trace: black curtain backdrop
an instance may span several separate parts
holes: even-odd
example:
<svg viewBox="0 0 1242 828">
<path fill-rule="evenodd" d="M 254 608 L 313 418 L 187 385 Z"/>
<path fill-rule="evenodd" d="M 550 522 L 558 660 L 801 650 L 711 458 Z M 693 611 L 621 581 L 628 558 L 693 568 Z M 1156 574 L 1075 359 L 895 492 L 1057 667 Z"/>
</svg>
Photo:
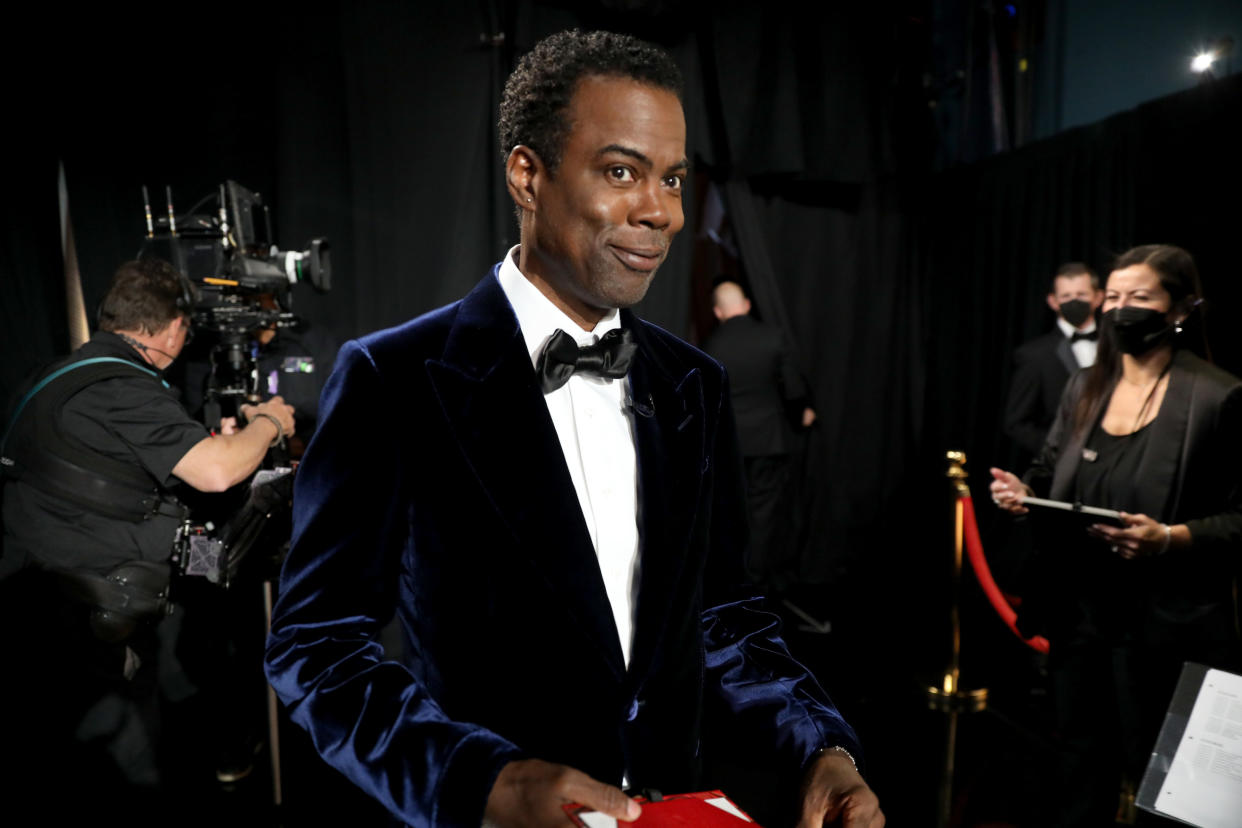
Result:
<svg viewBox="0 0 1242 828">
<path fill-rule="evenodd" d="M 21 164 L 11 165 L 11 176 L 15 197 L 0 199 L 0 354 L 0 404 L 9 405 L 14 402 L 10 398 L 31 372 L 52 355 L 64 351 L 68 342 L 64 269 L 61 247 L 58 188 L 58 161 L 54 153 L 29 146 Z"/>
<path fill-rule="evenodd" d="M 135 255 L 144 230 L 139 187 L 147 184 L 158 207 L 167 184 L 182 212 L 228 177 L 262 193 L 274 210 L 276 241 L 295 250 L 313 235 L 331 238 L 335 289 L 323 297 L 298 287 L 296 309 L 339 341 L 416 315 L 462 296 L 517 239 L 512 207 L 504 191 L 494 125 L 500 87 L 515 57 L 547 33 L 573 25 L 632 31 L 668 46 L 686 72 L 689 152 L 703 174 L 726 186 L 754 243 L 767 263 L 769 305 L 780 305 L 815 392 L 820 422 L 808 439 L 807 574 L 834 594 L 838 661 L 860 667 L 824 677 L 846 704 L 943 668 L 950 511 L 943 451 L 964 449 L 977 495 L 985 492 L 987 466 L 1013 461 L 998 427 L 1013 347 L 1053 324 L 1042 299 L 1057 263 L 1084 259 L 1105 274 L 1111 255 L 1137 243 L 1172 242 L 1196 254 L 1210 301 L 1209 332 L 1218 363 L 1242 374 L 1242 342 L 1232 333 L 1232 309 L 1242 307 L 1235 249 L 1242 76 L 1218 81 L 984 162 L 930 175 L 934 129 L 909 59 L 899 53 L 920 30 L 905 9 L 828 8 L 798 16 L 775 4 L 716 3 L 703 15 L 696 4 L 660 4 L 627 13 L 600 5 L 524 2 L 406 3 L 392 1 L 245 8 L 245 16 L 206 15 L 189 26 L 151 16 L 125 21 L 80 18 L 53 50 L 43 38 L 18 55 L 26 66 L 58 66 L 33 78 L 18 92 L 19 148 L 10 158 L 0 274 L 4 397 L 38 364 L 68 349 L 56 193 L 56 161 L 63 158 L 88 310 L 93 312 L 117 263 Z M 692 292 L 693 214 L 639 313 L 692 339 L 692 309 L 708 297 Z M 980 614 L 965 646 L 984 655 L 1016 646 L 991 618 Z M 875 741 L 872 770 L 902 778 L 900 743 L 885 760 L 881 716 L 858 720 Z M 400 440 L 400 412 L 390 412 L 387 439 Z M 994 517 L 981 496 L 980 518 L 990 533 Z"/>
</svg>

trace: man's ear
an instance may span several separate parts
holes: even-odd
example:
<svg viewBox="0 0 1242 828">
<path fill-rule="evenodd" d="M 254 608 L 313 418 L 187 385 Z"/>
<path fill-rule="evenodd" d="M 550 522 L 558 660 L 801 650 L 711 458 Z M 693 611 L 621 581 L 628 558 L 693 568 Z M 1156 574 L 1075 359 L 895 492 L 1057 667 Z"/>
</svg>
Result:
<svg viewBox="0 0 1242 828">
<path fill-rule="evenodd" d="M 1093 311 L 1101 307 L 1104 297 L 1104 291 L 1097 289 L 1094 293 L 1093 297 L 1090 301 L 1091 306 Z"/>
<path fill-rule="evenodd" d="M 1053 293 L 1047 293 L 1046 298 L 1048 306 L 1055 314 L 1059 314 L 1059 305 Z"/>
<path fill-rule="evenodd" d="M 535 151 L 524 145 L 517 145 L 511 151 L 506 162 L 506 183 L 508 191 L 519 209 L 534 209 L 537 202 L 538 181 L 544 174 L 544 165 Z"/>
<path fill-rule="evenodd" d="M 177 326 L 179 317 L 175 317 L 158 330 L 153 331 L 151 335 L 158 339 L 165 339 L 170 345 L 175 339 Z"/>
</svg>

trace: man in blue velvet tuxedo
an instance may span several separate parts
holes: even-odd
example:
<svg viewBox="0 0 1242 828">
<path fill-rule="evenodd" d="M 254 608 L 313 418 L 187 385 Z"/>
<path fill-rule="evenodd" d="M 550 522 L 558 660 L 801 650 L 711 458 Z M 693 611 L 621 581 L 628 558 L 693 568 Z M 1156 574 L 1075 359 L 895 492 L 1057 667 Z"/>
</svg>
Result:
<svg viewBox="0 0 1242 828">
<path fill-rule="evenodd" d="M 813 677 L 790 657 L 771 617 L 743 584 L 744 503 L 728 390 L 721 367 L 703 353 L 624 310 L 640 300 L 684 221 L 681 200 L 687 165 L 679 72 L 665 53 L 627 36 L 566 32 L 544 40 L 524 57 L 505 87 L 500 122 L 507 186 L 519 210 L 522 242 L 464 299 L 400 326 L 346 344 L 324 392 L 320 424 L 298 472 L 294 533 L 270 635 L 266 669 L 277 691 L 324 758 L 408 824 L 457 826 L 567 825 L 561 804 L 576 801 L 626 821 L 641 811 L 621 787 L 693 790 L 699 783 L 701 735 L 709 729 L 803 781 L 800 825 L 883 826 L 877 800 L 854 767 L 857 739 Z M 395 611 L 408 638 L 406 663 L 386 660 L 377 635 Z M 377 424 L 396 411 L 411 440 L 392 453 L 375 442 Z"/>
</svg>

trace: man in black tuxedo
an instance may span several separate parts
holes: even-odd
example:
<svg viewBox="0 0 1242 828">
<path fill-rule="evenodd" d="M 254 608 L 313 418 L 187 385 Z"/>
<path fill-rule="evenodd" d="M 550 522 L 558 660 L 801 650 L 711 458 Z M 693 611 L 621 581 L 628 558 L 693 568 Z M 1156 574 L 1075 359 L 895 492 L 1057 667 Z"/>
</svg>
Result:
<svg viewBox="0 0 1242 828">
<path fill-rule="evenodd" d="M 857 739 L 812 676 L 790 656 L 754 591 L 743 588 L 740 474 L 727 387 L 717 362 L 626 310 L 641 299 L 683 221 L 681 195 L 688 167 L 679 73 L 666 53 L 623 35 L 567 32 L 543 40 L 521 60 L 505 87 L 499 124 L 508 190 L 518 209 L 521 241 L 466 298 L 404 324 L 345 344 L 325 389 L 318 427 L 298 471 L 293 535 L 269 638 L 266 672 L 295 722 L 308 729 L 320 754 L 403 822 L 419 826 L 567 825 L 561 805 L 575 801 L 627 822 L 641 813 L 622 786 L 675 791 L 696 786 L 705 731 L 800 782 L 799 824 L 879 828 L 885 823 L 876 798 L 853 765 Z M 408 654 L 403 664 L 387 659 L 378 636 L 395 611 L 404 627 Z M 394 448 L 380 442 L 376 425 L 397 416 L 408 441 Z"/>
<path fill-rule="evenodd" d="M 755 582 L 779 589 L 791 585 L 797 573 L 797 551 L 792 531 L 791 458 L 794 436 L 789 417 L 793 411 L 805 429 L 816 420 L 804 378 L 794 361 L 782 330 L 751 317 L 751 302 L 738 282 L 722 279 L 713 290 L 713 312 L 720 324 L 704 344 L 704 350 L 723 364 L 728 372 L 733 406 L 746 479 L 746 494 L 752 540 L 746 557 L 747 575 Z"/>
<path fill-rule="evenodd" d="M 1094 363 L 1098 333 L 1095 316 L 1103 298 L 1097 274 L 1084 263 L 1072 262 L 1061 266 L 1054 277 L 1046 300 L 1049 307 L 1056 315 L 1056 325 L 1054 329 L 1019 346 L 1014 352 L 1014 372 L 1005 408 L 1004 431 L 1022 450 L 1028 461 L 1038 455 L 1057 411 L 1062 392 L 1071 375 Z"/>
</svg>

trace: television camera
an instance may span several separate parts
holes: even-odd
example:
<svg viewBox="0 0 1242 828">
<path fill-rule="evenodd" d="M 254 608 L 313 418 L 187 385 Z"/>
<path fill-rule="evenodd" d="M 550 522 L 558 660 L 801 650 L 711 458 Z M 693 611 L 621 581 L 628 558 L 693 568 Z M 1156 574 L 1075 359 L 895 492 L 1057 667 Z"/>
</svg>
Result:
<svg viewBox="0 0 1242 828">
<path fill-rule="evenodd" d="M 204 391 L 203 420 L 210 428 L 218 428 L 221 416 L 235 416 L 242 403 L 260 401 L 259 377 L 252 341 L 264 331 L 296 327 L 301 321 L 293 312 L 292 286 L 305 282 L 321 293 L 331 288 L 330 246 L 325 238 L 313 238 L 303 250 L 281 250 L 273 241 L 270 212 L 261 195 L 230 180 L 195 204 L 185 216 L 175 215 L 170 188 L 166 188 L 167 214 L 154 219 L 146 186 L 143 191 L 147 233 L 139 255 L 156 255 L 169 261 L 195 285 L 197 296 L 191 299 L 194 329 L 215 337 L 209 353 L 210 371 Z"/>
</svg>

